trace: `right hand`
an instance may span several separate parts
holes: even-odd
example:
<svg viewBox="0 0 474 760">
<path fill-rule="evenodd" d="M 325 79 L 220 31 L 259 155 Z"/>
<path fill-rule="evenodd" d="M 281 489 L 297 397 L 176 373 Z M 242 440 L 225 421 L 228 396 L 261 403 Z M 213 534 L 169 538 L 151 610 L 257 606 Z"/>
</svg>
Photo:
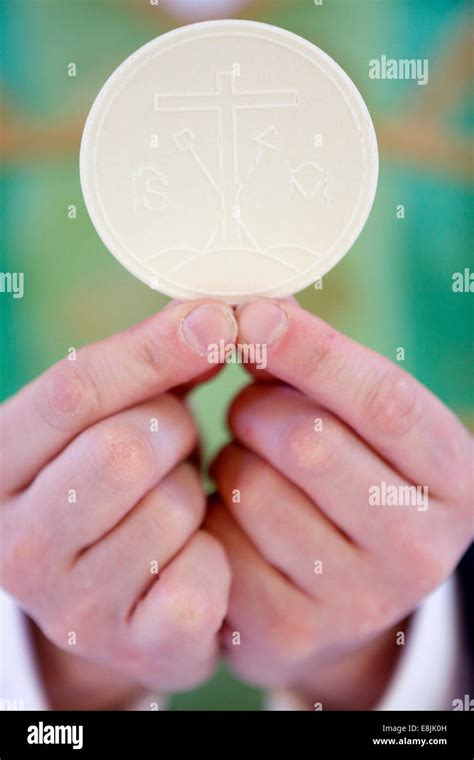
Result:
<svg viewBox="0 0 474 760">
<path fill-rule="evenodd" d="M 74 362 L 65 358 L 0 407 L 0 429 L 3 442 L 0 487 L 0 584 L 13 596 L 51 642 L 63 650 L 107 667 L 146 687 L 170 692 L 194 687 L 212 673 L 218 654 L 217 634 L 226 612 L 231 573 L 223 550 L 216 539 L 200 529 L 206 504 L 197 471 L 186 460 L 196 445 L 196 432 L 190 415 L 180 398 L 179 389 L 213 374 L 205 354 L 209 343 L 232 342 L 238 332 L 231 307 L 213 302 L 171 304 L 158 314 L 124 333 L 80 349 Z M 178 396 L 169 392 L 178 387 Z"/>
</svg>

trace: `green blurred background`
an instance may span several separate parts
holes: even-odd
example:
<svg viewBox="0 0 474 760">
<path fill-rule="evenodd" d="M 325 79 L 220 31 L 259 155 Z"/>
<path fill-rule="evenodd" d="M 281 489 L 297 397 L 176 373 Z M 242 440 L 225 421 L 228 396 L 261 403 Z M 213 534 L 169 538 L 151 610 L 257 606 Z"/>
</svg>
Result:
<svg viewBox="0 0 474 760">
<path fill-rule="evenodd" d="M 324 0 L 320 7 L 311 0 L 275 0 L 242 3 L 228 15 L 273 23 L 307 37 L 331 55 L 346 70 L 364 96 L 374 121 L 380 147 L 380 176 L 375 205 L 365 229 L 349 255 L 324 279 L 323 290 L 308 289 L 297 296 L 301 304 L 355 339 L 395 360 L 398 346 L 406 350 L 402 366 L 433 390 L 472 427 L 474 407 L 472 392 L 472 294 L 452 291 L 452 274 L 472 266 L 472 150 L 473 98 L 468 96 L 473 70 L 471 20 L 468 0 Z M 22 300 L 0 292 L 1 336 L 1 398 L 6 398 L 69 350 L 120 330 L 159 310 L 168 300 L 131 277 L 104 248 L 90 221 L 82 199 L 78 168 L 79 141 L 86 115 L 102 83 L 126 56 L 159 34 L 189 21 L 223 17 L 226 13 L 182 14 L 183 1 L 161 0 L 157 8 L 147 0 L 0 0 L 1 136 L 1 272 L 25 272 L 25 294 Z M 228 366 L 219 378 L 196 392 L 192 400 L 205 443 L 207 459 L 227 438 L 224 417 L 228 401 L 247 380 L 240 367 Z M 239 683 L 222 668 L 214 679 L 197 691 L 173 697 L 172 709 L 261 709 L 262 693 Z M 396 58 L 429 58 L 430 84 L 421 87 L 414 81 L 369 80 L 368 61 L 383 54 Z M 77 77 L 68 77 L 68 63 L 76 63 Z M 68 219 L 68 206 L 77 206 L 77 219 Z M 405 206 L 405 219 L 397 218 L 397 205 Z"/>
</svg>

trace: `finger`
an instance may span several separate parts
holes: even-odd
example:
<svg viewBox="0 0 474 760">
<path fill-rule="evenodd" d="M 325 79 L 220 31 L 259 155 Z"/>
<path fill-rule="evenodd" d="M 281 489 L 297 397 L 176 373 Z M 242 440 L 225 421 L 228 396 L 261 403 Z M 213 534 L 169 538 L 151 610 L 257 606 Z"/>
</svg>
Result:
<svg viewBox="0 0 474 760">
<path fill-rule="evenodd" d="M 209 676 L 217 663 L 218 647 L 217 634 L 226 611 L 230 579 L 228 563 L 222 548 L 214 538 L 202 531 L 197 531 L 164 570 L 145 595 L 132 610 L 131 616 L 124 616 L 123 606 L 110 604 L 95 578 L 64 575 L 57 578 L 57 584 L 67 585 L 69 593 L 54 601 L 54 614 L 35 611 L 35 619 L 50 640 L 61 648 L 68 649 L 69 635 L 74 632 L 77 652 L 88 659 L 113 668 L 138 683 L 161 692 L 183 690 L 196 685 Z M 56 585 L 51 587 L 52 600 L 56 594 Z M 81 590 L 81 581 L 86 584 Z"/>
<path fill-rule="evenodd" d="M 244 368 L 253 376 L 256 382 L 274 382 L 274 376 L 266 369 L 267 363 L 266 352 L 267 346 L 263 344 L 258 362 L 257 357 L 254 363 L 248 363 L 244 364 Z M 282 304 L 287 303 L 297 306 L 298 302 L 294 296 L 290 296 L 281 300 Z M 242 310 L 243 306 L 237 308 L 237 315 Z"/>
<path fill-rule="evenodd" d="M 347 567 L 354 563 L 358 551 L 314 505 L 301 490 L 291 483 L 263 459 L 236 444 L 231 444 L 222 450 L 213 465 L 211 472 L 216 481 L 221 498 L 237 523 L 248 536 L 267 562 L 278 569 L 302 590 L 314 599 L 335 598 L 347 580 Z"/>
<path fill-rule="evenodd" d="M 133 612 L 128 628 L 135 653 L 134 669 L 146 669 L 148 684 L 166 691 L 188 689 L 210 676 L 216 664 L 218 655 L 218 643 L 216 635 L 220 628 L 227 610 L 230 584 L 230 573 L 228 561 L 221 546 L 215 538 L 202 531 L 198 531 L 175 558 L 163 571 Z M 177 662 L 183 666 L 177 668 Z"/>
<path fill-rule="evenodd" d="M 236 336 L 237 328 L 231 307 L 221 303 L 200 301 L 172 305 L 148 320 L 118 335 L 80 349 L 74 361 L 64 360 L 47 371 L 2 406 L 0 414 L 0 430 L 2 439 L 9 442 L 4 451 L 1 488 L 3 493 L 10 493 L 27 485 L 41 468 L 81 431 L 98 421 L 174 387 L 182 385 L 209 372 L 208 346 L 221 340 L 232 343 Z"/>
<path fill-rule="evenodd" d="M 306 493 L 333 523 L 383 565 L 387 565 L 399 576 L 401 554 L 406 558 L 406 569 L 417 567 L 417 576 L 425 580 L 426 592 L 450 574 L 472 537 L 472 509 L 458 509 L 454 520 L 451 508 L 432 497 L 427 489 L 403 481 L 348 428 L 330 413 L 317 407 L 298 392 L 287 387 L 269 387 L 266 391 L 258 386 L 251 386 L 240 394 L 230 411 L 230 419 L 234 433 L 244 445 L 262 456 Z M 315 428 L 314 421 L 322 423 Z"/>
<path fill-rule="evenodd" d="M 295 669 L 305 661 L 317 645 L 321 627 L 318 615 L 318 606 L 267 563 L 222 506 L 218 505 L 209 512 L 205 526 L 217 537 L 224 547 L 231 566 L 232 579 L 224 642 L 226 657 L 234 671 L 247 682 L 275 686 L 294 678 Z"/>
<path fill-rule="evenodd" d="M 229 419 L 233 433 L 242 444 L 264 458 L 304 492 L 344 534 L 360 546 L 371 550 L 385 545 L 389 554 L 399 550 L 408 530 L 421 537 L 429 530 L 433 539 L 437 529 L 441 536 L 446 530 L 444 512 L 439 510 L 426 491 L 413 489 L 416 499 L 411 509 L 384 509 L 382 505 L 371 505 L 369 498 L 374 488 L 384 483 L 399 490 L 409 486 L 347 427 L 329 412 L 316 405 L 300 393 L 288 387 L 251 385 L 244 389 L 233 402 L 229 414 Z"/>
<path fill-rule="evenodd" d="M 473 449 L 470 436 L 451 412 L 423 386 L 385 358 L 338 333 L 323 321 L 290 303 L 259 300 L 243 306 L 238 313 L 239 329 L 239 342 L 267 345 L 267 368 L 274 376 L 295 387 L 342 419 L 410 481 L 429 486 L 434 495 L 462 502 L 468 500 L 470 491 L 469 475 Z"/>
<path fill-rule="evenodd" d="M 44 468 L 27 491 L 2 510 L 13 521 L 20 521 L 29 527 L 30 532 L 39 532 L 46 544 L 56 547 L 54 552 L 65 557 L 71 557 L 102 537 L 116 525 L 142 497 L 181 461 L 186 458 L 195 445 L 196 433 L 190 414 L 179 401 L 169 394 L 163 394 L 155 401 L 139 405 L 96 424 L 79 435 L 60 455 Z"/>
<path fill-rule="evenodd" d="M 198 529 L 204 517 L 205 499 L 198 473 L 190 464 L 182 463 L 142 498 L 124 519 L 100 541 L 82 553 L 72 570 L 75 587 L 88 588 L 92 581 L 100 587 L 106 603 L 117 611 L 121 618 L 127 618 L 164 569 Z"/>
</svg>

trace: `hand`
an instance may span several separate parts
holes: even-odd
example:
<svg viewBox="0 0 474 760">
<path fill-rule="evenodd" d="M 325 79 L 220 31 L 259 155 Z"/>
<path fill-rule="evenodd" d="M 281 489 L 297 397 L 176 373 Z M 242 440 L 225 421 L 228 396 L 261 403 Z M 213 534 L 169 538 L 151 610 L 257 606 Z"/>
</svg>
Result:
<svg viewBox="0 0 474 760">
<path fill-rule="evenodd" d="M 268 345 L 267 373 L 251 367 L 253 375 L 282 382 L 256 383 L 244 389 L 232 404 L 228 418 L 236 441 L 222 451 L 212 469 L 224 505 L 213 509 L 206 524 L 223 543 L 230 559 L 233 577 L 227 621 L 223 636 L 229 663 L 241 677 L 262 686 L 298 688 L 312 702 L 323 699 L 325 708 L 366 708 L 372 706 L 383 689 L 397 652 L 396 632 L 403 629 L 403 621 L 432 589 L 448 577 L 473 537 L 472 439 L 454 415 L 424 387 L 388 360 L 346 338 L 293 303 L 260 301 L 246 305 L 239 311 L 239 343 Z M 375 505 L 383 483 L 393 486 L 402 505 L 406 486 L 417 485 L 428 488 L 417 492 L 414 506 Z"/>
<path fill-rule="evenodd" d="M 55 646 L 106 667 L 139 684 L 168 691 L 188 688 L 207 678 L 215 666 L 218 649 L 217 634 L 225 614 L 230 580 L 228 563 L 217 540 L 200 529 L 206 504 L 197 472 L 186 461 L 196 444 L 196 432 L 189 413 L 179 397 L 182 387 L 214 373 L 205 357 L 208 343 L 235 340 L 237 327 L 231 308 L 219 303 L 170 304 L 158 315 L 124 333 L 79 350 L 76 361 L 63 360 L 1 406 L 0 425 L 3 442 L 0 517 L 1 553 L 0 580 Z"/>
</svg>

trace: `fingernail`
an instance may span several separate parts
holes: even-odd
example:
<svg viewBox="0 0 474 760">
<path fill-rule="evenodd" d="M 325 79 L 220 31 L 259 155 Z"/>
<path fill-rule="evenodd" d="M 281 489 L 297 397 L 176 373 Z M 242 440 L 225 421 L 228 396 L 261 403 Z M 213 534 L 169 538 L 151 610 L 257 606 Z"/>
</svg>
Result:
<svg viewBox="0 0 474 760">
<path fill-rule="evenodd" d="M 285 310 L 273 301 L 262 299 L 243 305 L 238 313 L 240 335 L 248 342 L 255 344 L 264 344 L 271 346 L 278 342 L 287 330 L 288 324 L 288 319 Z"/>
<path fill-rule="evenodd" d="M 183 339 L 193 350 L 202 355 L 208 355 L 210 344 L 218 344 L 222 339 L 227 343 L 233 343 L 237 337 L 238 329 L 236 321 L 230 308 L 216 304 L 203 304 L 192 310 L 181 322 L 180 329 Z"/>
</svg>

